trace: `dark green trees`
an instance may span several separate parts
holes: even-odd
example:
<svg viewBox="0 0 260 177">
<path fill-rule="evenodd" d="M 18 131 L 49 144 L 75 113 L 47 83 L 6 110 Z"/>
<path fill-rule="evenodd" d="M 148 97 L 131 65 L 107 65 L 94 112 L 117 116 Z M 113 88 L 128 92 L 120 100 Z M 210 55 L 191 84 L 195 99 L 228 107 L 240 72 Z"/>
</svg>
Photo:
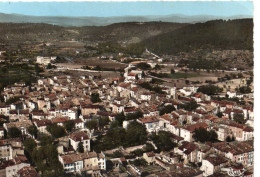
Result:
<svg viewBox="0 0 260 177">
<path fill-rule="evenodd" d="M 202 142 L 202 143 L 210 141 L 210 142 L 214 142 L 216 141 L 218 137 L 217 133 L 213 130 L 208 131 L 204 128 L 201 127 L 201 128 L 195 130 L 193 137 L 195 140 L 196 141 Z"/>
</svg>

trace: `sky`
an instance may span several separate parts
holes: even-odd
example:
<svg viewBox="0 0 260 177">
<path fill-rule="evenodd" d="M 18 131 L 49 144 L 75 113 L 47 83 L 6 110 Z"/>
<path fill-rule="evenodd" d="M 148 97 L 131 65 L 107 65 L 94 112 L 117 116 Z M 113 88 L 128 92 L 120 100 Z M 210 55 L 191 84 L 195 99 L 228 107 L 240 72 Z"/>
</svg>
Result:
<svg viewBox="0 0 260 177">
<path fill-rule="evenodd" d="M 202 15 L 225 16 L 246 15 L 253 16 L 253 3 L 248 1 L 204 1 L 182 2 L 166 1 L 148 2 L 144 2 L 138 1 L 140 2 L 0 2 L 0 12 L 10 14 L 18 14 L 38 16 L 95 16 L 100 17 L 123 16 L 134 16 L 157 15 L 169 15 L 173 14 L 192 15 Z"/>
</svg>

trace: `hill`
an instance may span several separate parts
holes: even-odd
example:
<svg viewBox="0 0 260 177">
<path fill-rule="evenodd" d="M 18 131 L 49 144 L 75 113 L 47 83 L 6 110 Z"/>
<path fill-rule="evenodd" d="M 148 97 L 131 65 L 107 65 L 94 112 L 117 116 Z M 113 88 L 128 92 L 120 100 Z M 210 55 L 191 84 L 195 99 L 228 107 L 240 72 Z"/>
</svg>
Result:
<svg viewBox="0 0 260 177">
<path fill-rule="evenodd" d="M 219 20 L 211 21 L 204 23 L 191 24 L 177 30 L 155 36 L 141 42 L 142 45 L 144 45 L 152 51 L 158 54 L 168 54 L 173 55 L 179 52 L 190 52 L 194 50 L 204 49 L 225 50 L 253 50 L 253 19 L 240 19 L 238 20 L 227 20 L 229 21 Z"/>
<path fill-rule="evenodd" d="M 19 44 L 20 46 L 43 43 L 42 42 L 55 44 L 57 48 L 62 45 L 63 45 L 64 41 L 71 41 L 80 43 L 80 45 L 84 45 L 87 43 L 110 42 L 119 43 L 123 44 L 136 43 L 154 36 L 168 32 L 173 31 L 188 24 L 160 22 L 150 22 L 144 23 L 130 22 L 128 23 L 119 23 L 106 26 L 102 26 L 68 27 L 63 27 L 55 25 L 32 23 L 0 23 L 0 42 L 9 46 L 17 47 Z M 66 47 L 67 43 L 66 45 L 62 47 Z"/>
<path fill-rule="evenodd" d="M 72 26 L 78 27 L 87 26 L 105 26 L 116 23 L 127 22 L 147 22 L 156 21 L 178 23 L 192 23 L 205 22 L 210 20 L 221 19 L 231 19 L 246 18 L 250 18 L 247 16 L 240 16 L 224 17 L 204 15 L 190 16 L 179 14 L 166 15 L 156 16 L 132 16 L 98 17 L 77 17 L 45 16 L 32 16 L 17 14 L 10 14 L 0 13 L 0 22 L 3 23 L 42 23 L 55 25 L 67 27 Z"/>
</svg>

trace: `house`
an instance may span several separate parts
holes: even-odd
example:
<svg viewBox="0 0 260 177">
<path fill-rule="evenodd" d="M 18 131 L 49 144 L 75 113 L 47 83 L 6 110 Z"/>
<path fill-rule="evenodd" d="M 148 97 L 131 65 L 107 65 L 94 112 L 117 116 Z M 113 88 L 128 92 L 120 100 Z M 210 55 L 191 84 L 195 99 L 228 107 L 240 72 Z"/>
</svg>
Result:
<svg viewBox="0 0 260 177">
<path fill-rule="evenodd" d="M 0 176 L 6 177 L 10 177 L 17 176 L 18 171 L 24 167 L 29 166 L 30 166 L 30 165 L 26 157 L 24 156 L 18 156 L 14 158 L 14 159 L 3 162 L 0 166 Z"/>
<path fill-rule="evenodd" d="M 2 159 L 9 160 L 13 158 L 13 150 L 11 144 L 10 144 L 7 142 L 3 140 L 1 140 L 0 143 L 0 159 Z"/>
<path fill-rule="evenodd" d="M 151 133 L 152 132 L 156 132 L 159 128 L 159 119 L 156 117 L 143 117 L 145 118 L 141 118 L 137 120 L 138 122 L 143 124 L 144 125 L 145 125 L 147 131 Z"/>
<path fill-rule="evenodd" d="M 63 166 L 65 172 L 68 173 L 72 173 L 76 172 L 79 173 L 83 168 L 84 166 L 83 162 L 84 164 L 84 158 L 85 154 L 81 154 L 83 153 L 79 154 L 74 154 L 58 156 L 59 160 Z"/>
<path fill-rule="evenodd" d="M 49 132 L 47 130 L 47 126 L 52 124 L 51 120 L 46 119 L 42 120 L 34 119 L 32 121 L 40 133 L 45 134 L 49 134 Z"/>
<path fill-rule="evenodd" d="M 83 170 L 87 172 L 88 172 L 92 173 L 91 172 L 96 169 L 102 170 L 106 170 L 106 161 L 105 154 L 103 152 L 99 153 L 93 152 L 88 152 L 85 154 L 87 154 L 85 158 L 84 159 L 84 168 Z"/>
<path fill-rule="evenodd" d="M 192 137 L 196 129 L 203 128 L 208 128 L 208 124 L 204 122 L 199 122 L 201 123 L 198 123 L 184 127 L 180 128 L 180 137 L 184 138 L 184 140 L 189 142 L 193 141 L 193 137 Z"/>
<path fill-rule="evenodd" d="M 38 56 L 36 58 L 36 62 L 40 64 L 47 65 L 53 61 L 57 59 L 56 58 L 55 56 L 48 57 Z"/>
<path fill-rule="evenodd" d="M 83 121 L 81 120 L 83 119 L 74 119 L 73 121 L 75 125 L 74 124 L 75 129 L 82 129 L 86 126 L 83 125 L 85 125 Z"/>
<path fill-rule="evenodd" d="M 180 146 L 174 149 L 174 152 L 180 155 L 182 155 L 182 157 L 184 160 L 184 164 L 191 162 L 197 162 L 197 154 L 198 148 L 196 144 L 185 141 L 183 141 Z"/>
<path fill-rule="evenodd" d="M 59 117 L 55 118 L 51 119 L 51 120 L 53 124 L 57 124 L 59 126 L 64 126 L 64 123 L 70 119 L 67 117 Z"/>
<path fill-rule="evenodd" d="M 146 161 L 149 165 L 150 164 L 154 163 L 155 159 L 155 155 L 153 151 L 145 153 L 143 153 L 143 157 Z"/>
<path fill-rule="evenodd" d="M 28 132 L 28 128 L 33 125 L 31 121 L 29 120 L 23 120 L 25 121 L 16 122 L 4 123 L 3 126 L 8 133 L 8 130 L 13 127 L 15 127 L 19 129 L 22 133 L 22 135 L 26 135 L 31 136 Z"/>
<path fill-rule="evenodd" d="M 221 156 L 213 154 L 211 154 L 211 155 L 202 160 L 202 165 L 199 169 L 203 171 L 203 176 L 208 176 L 213 174 L 218 171 L 220 171 L 222 167 L 224 167 L 228 164 L 228 160 L 225 158 Z"/>
<path fill-rule="evenodd" d="M 78 145 L 81 141 L 83 143 L 83 147 L 85 152 L 88 151 L 90 151 L 90 139 L 88 135 L 84 132 L 75 132 L 73 133 L 69 136 L 69 138 L 70 142 L 75 151 L 77 151 L 78 147 Z"/>
<path fill-rule="evenodd" d="M 98 110 L 99 112 L 101 108 L 101 106 L 97 105 L 85 105 L 87 106 L 82 106 L 81 111 L 81 112 L 83 116 L 86 115 L 93 114 L 97 114 Z"/>
<path fill-rule="evenodd" d="M 29 110 L 21 110 L 17 109 L 19 110 L 10 110 L 9 113 L 9 120 L 12 121 L 18 121 L 16 120 L 20 121 L 25 120 L 29 120 Z"/>
<path fill-rule="evenodd" d="M 59 160 L 63 166 L 64 169 L 66 173 L 78 172 L 84 171 L 89 172 L 87 171 L 93 172 L 93 170 L 97 170 L 98 169 L 102 170 L 106 170 L 106 163 L 105 154 L 101 152 L 101 153 L 92 152 L 88 152 L 86 153 L 82 153 L 66 155 L 59 156 Z"/>
<path fill-rule="evenodd" d="M 0 114 L 3 115 L 7 116 L 8 115 L 10 110 L 10 106 L 6 105 L 1 105 L 0 108 Z"/>
</svg>

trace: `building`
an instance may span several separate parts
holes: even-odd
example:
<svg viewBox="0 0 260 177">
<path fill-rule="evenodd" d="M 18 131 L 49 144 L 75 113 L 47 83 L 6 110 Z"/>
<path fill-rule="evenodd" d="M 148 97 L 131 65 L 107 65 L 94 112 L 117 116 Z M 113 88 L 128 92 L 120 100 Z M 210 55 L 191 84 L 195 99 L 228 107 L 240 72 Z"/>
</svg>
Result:
<svg viewBox="0 0 260 177">
<path fill-rule="evenodd" d="M 90 139 L 88 135 L 84 132 L 76 132 L 72 133 L 69 137 L 69 140 L 74 150 L 77 151 L 78 147 L 78 145 L 81 141 L 83 143 L 83 147 L 85 152 L 88 151 L 90 151 Z"/>
</svg>

